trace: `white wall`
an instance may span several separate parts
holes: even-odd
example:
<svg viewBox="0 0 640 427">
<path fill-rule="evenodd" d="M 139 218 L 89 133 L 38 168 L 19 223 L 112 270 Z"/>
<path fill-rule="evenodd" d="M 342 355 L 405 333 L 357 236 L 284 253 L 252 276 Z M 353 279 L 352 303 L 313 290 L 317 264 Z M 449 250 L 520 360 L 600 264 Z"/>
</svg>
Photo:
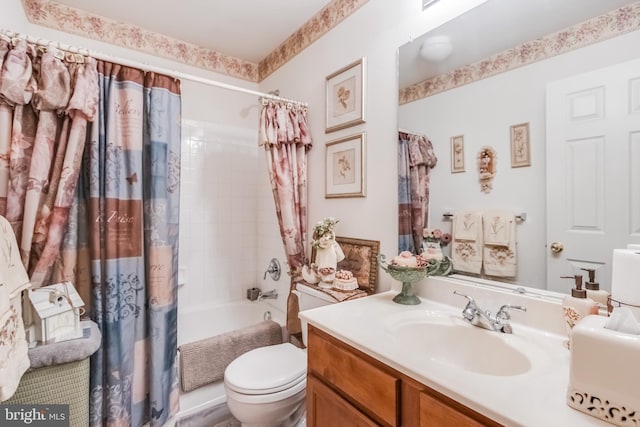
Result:
<svg viewBox="0 0 640 427">
<path fill-rule="evenodd" d="M 370 0 L 355 13 L 303 51 L 261 83 L 261 90 L 279 89 L 283 96 L 308 102 L 310 106 L 310 121 L 314 145 L 309 154 L 309 226 L 326 216 L 331 216 L 341 219 L 335 232 L 342 236 L 381 241 L 381 253 L 391 256 L 397 252 L 397 112 L 398 108 L 397 49 L 411 38 L 436 27 L 452 17 L 483 1 L 455 0 L 437 3 L 423 14 L 419 1 L 406 1 Z M 329 134 L 324 133 L 325 77 L 361 57 L 367 57 L 366 123 Z M 325 143 L 357 132 L 366 131 L 367 149 L 367 194 L 366 198 L 324 199 Z M 379 290 L 383 291 L 397 285 L 380 269 Z"/>
<path fill-rule="evenodd" d="M 399 107 L 399 126 L 428 136 L 434 145 L 439 161 L 431 176 L 430 226 L 450 230 L 451 222 L 442 220 L 442 213 L 448 209 L 469 209 L 503 208 L 517 213 L 526 212 L 527 220 L 517 226 L 518 246 L 518 274 L 514 281 L 523 285 L 544 288 L 546 283 L 546 227 L 545 90 L 548 82 L 634 58 L 637 54 L 636 46 L 640 45 L 640 31 L 632 33 L 542 61 L 505 73 L 404 105 Z M 529 121 L 531 146 L 531 167 L 511 168 L 509 126 Z M 493 191 L 488 194 L 479 191 L 477 153 L 483 145 L 491 145 L 497 151 L 497 174 L 493 183 Z M 464 134 L 466 173 L 451 174 L 450 136 Z"/>
</svg>

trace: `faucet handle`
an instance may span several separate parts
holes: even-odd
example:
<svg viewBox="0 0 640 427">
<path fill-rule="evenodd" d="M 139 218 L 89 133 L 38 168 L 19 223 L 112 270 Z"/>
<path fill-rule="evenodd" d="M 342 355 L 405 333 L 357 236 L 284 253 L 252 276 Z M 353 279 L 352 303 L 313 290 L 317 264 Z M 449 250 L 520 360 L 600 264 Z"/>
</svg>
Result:
<svg viewBox="0 0 640 427">
<path fill-rule="evenodd" d="M 465 319 L 470 322 L 475 318 L 479 310 L 475 301 L 472 297 L 457 291 L 454 291 L 453 293 L 464 297 L 469 301 L 463 310 L 462 314 Z"/>
<path fill-rule="evenodd" d="M 501 320 L 509 320 L 510 316 L 507 310 L 515 310 L 525 312 L 527 311 L 526 307 L 523 306 L 506 304 L 501 306 L 499 310 L 496 314 L 496 319 Z"/>
<path fill-rule="evenodd" d="M 460 296 L 465 297 L 468 301 L 467 307 L 470 307 L 477 308 L 477 305 L 475 301 L 472 297 L 457 291 L 454 291 L 453 293 Z"/>
</svg>

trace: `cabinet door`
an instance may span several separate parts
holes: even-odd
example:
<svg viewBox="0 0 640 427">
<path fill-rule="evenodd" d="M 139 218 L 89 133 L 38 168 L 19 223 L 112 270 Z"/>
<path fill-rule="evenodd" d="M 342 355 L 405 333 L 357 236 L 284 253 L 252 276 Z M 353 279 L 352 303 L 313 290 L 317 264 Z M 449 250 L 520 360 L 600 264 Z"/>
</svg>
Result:
<svg viewBox="0 0 640 427">
<path fill-rule="evenodd" d="M 393 375 L 388 367 L 325 333 L 310 326 L 308 340 L 308 372 L 330 385 L 370 417 L 383 425 L 390 427 L 398 427 L 399 411 L 398 401 L 400 381 L 397 375 Z"/>
<path fill-rule="evenodd" d="M 480 427 L 488 425 L 477 421 L 449 406 L 443 402 L 424 392 L 420 393 L 420 427 L 448 427 L 452 426 L 461 427 Z"/>
<path fill-rule="evenodd" d="M 364 427 L 368 427 L 379 426 L 356 408 L 312 375 L 308 375 L 307 380 L 307 427 L 314 427 L 343 426 Z"/>
</svg>

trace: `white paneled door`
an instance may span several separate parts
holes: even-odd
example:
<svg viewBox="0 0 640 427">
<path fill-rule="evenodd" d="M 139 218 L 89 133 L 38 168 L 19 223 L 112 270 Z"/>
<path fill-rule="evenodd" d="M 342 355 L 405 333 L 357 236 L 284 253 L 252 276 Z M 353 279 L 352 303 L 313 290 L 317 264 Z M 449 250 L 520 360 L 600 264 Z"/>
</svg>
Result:
<svg viewBox="0 0 640 427">
<path fill-rule="evenodd" d="M 546 96 L 547 128 L 547 289 L 567 293 L 573 282 L 559 276 L 582 274 L 586 282 L 587 274 L 582 268 L 596 269 L 596 277 L 602 288 L 610 290 L 611 264 L 613 249 L 626 247 L 627 243 L 640 243 L 640 60 L 634 60 L 547 84 Z"/>
</svg>

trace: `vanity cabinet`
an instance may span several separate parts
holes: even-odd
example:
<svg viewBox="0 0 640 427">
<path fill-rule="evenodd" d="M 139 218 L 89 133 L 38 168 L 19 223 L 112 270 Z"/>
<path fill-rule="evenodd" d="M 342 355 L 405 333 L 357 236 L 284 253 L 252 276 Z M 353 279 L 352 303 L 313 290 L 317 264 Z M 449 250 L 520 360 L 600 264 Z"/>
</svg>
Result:
<svg viewBox="0 0 640 427">
<path fill-rule="evenodd" d="M 308 347 L 307 415 L 307 426 L 312 427 L 341 426 L 379 426 L 398 427 L 499 426 L 499 424 L 382 363 L 309 324 Z"/>
</svg>

